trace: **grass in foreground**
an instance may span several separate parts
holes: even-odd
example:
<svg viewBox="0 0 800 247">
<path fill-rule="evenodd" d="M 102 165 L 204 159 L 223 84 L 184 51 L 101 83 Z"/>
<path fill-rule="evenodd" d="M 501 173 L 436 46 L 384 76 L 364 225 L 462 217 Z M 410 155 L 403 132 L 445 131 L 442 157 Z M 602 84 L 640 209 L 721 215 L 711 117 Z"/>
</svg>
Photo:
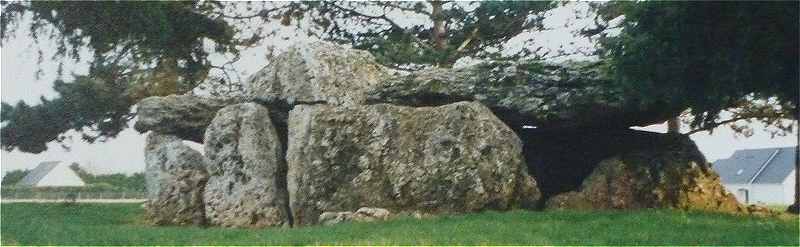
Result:
<svg viewBox="0 0 800 247">
<path fill-rule="evenodd" d="M 768 204 L 770 205 L 766 205 L 766 207 L 773 211 L 782 212 L 786 211 L 789 206 L 790 205 L 776 204 Z"/>
<path fill-rule="evenodd" d="M 403 218 L 377 223 L 349 223 L 326 227 L 309 227 L 289 229 L 238 229 L 183 227 L 157 227 L 145 225 L 141 220 L 143 211 L 139 204 L 83 204 L 68 206 L 57 204 L 2 203 L 0 233 L 3 245 L 262 245 L 311 245 L 316 244 L 339 245 L 443 245 L 589 245 L 593 244 L 612 245 L 659 245 L 663 244 L 682 245 L 797 245 L 800 240 L 797 217 L 777 218 L 742 217 L 728 215 L 660 210 L 589 212 L 531 212 L 527 211 L 493 212 L 455 216 L 443 216 L 422 220 Z"/>
</svg>

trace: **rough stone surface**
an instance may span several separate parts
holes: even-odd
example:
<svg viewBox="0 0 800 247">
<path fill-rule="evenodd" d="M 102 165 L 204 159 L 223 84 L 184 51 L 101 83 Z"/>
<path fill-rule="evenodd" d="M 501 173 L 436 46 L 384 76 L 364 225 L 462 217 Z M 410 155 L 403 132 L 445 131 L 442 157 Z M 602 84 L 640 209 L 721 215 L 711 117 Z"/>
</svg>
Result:
<svg viewBox="0 0 800 247">
<path fill-rule="evenodd" d="M 362 207 L 356 211 L 353 215 L 354 221 L 365 222 L 369 222 L 381 220 L 387 220 L 391 214 L 389 210 L 381 208 L 376 208 Z"/>
<path fill-rule="evenodd" d="M 365 91 L 373 87 L 390 75 L 390 71 L 377 63 L 372 55 L 366 51 L 352 49 L 340 45 L 324 42 L 316 42 L 308 44 L 296 46 L 275 58 L 274 61 L 248 79 L 247 88 L 252 97 L 260 101 L 269 102 L 280 101 L 290 105 L 306 103 L 323 103 L 339 105 L 362 104 L 365 99 Z"/>
<path fill-rule="evenodd" d="M 283 157 L 283 149 L 277 133 L 270 120 L 268 109 L 255 103 L 246 103 L 228 106 L 220 110 L 209 126 L 206 132 L 205 154 L 212 161 L 207 169 L 210 176 L 205 192 L 206 215 L 211 224 L 232 227 L 290 226 L 291 221 L 288 209 L 288 196 L 285 185 L 286 166 Z"/>
<path fill-rule="evenodd" d="M 363 207 L 354 212 L 325 212 L 320 215 L 318 220 L 319 224 L 326 225 L 331 225 L 349 221 L 364 222 L 383 221 L 388 219 L 391 215 L 390 211 L 386 209 L 380 208 L 375 208 Z"/>
<path fill-rule="evenodd" d="M 504 210 L 514 207 L 533 207 L 540 195 L 534 179 L 527 174 L 519 138 L 484 106 L 474 102 L 462 102 L 438 107 L 404 107 L 385 104 L 344 107 L 321 105 L 300 105 L 290 112 L 287 162 L 289 167 L 288 182 L 290 201 L 295 223 L 299 225 L 315 224 L 322 212 L 352 211 L 362 207 L 376 207 L 398 212 L 419 210 L 425 212 L 465 212 L 492 209 Z"/>
<path fill-rule="evenodd" d="M 319 224 L 326 225 L 333 225 L 352 220 L 353 212 L 349 212 L 345 211 L 346 212 L 325 212 L 321 214 L 320 215 L 318 221 Z"/>
<path fill-rule="evenodd" d="M 746 206 L 746 210 L 748 214 L 758 216 L 772 216 L 779 215 L 779 213 L 771 211 L 770 209 L 766 207 L 753 204 Z"/>
<path fill-rule="evenodd" d="M 205 225 L 204 206 L 202 196 L 208 176 L 205 170 L 208 161 L 201 153 L 186 146 L 178 137 L 153 133 L 149 133 L 145 149 L 147 201 L 145 205 L 147 221 L 157 225 Z"/>
<path fill-rule="evenodd" d="M 140 101 L 137 106 L 137 120 L 134 126 L 136 130 L 142 133 L 149 131 L 159 132 L 158 133 L 175 135 L 185 140 L 189 140 L 202 143 L 205 130 L 219 109 L 231 103 L 223 100 L 219 100 L 188 95 L 171 95 L 163 97 L 154 96 L 146 98 Z"/>
<path fill-rule="evenodd" d="M 467 100 L 478 101 L 491 108 L 494 113 L 514 129 L 527 125 L 545 127 L 624 126 L 644 125 L 662 122 L 684 109 L 680 107 L 673 109 L 664 105 L 653 105 L 645 107 L 634 99 L 626 99 L 618 92 L 602 70 L 603 64 L 595 63 L 565 63 L 559 64 L 536 61 L 525 61 L 516 63 L 502 62 L 491 62 L 458 69 L 437 68 L 390 78 L 368 92 L 368 103 L 390 103 L 398 105 L 421 106 L 439 105 Z"/>
<path fill-rule="evenodd" d="M 744 208 L 723 187 L 718 176 L 711 168 L 693 142 L 687 137 L 680 135 L 664 135 L 664 141 L 660 146 L 646 147 L 603 160 L 585 180 L 578 191 L 561 194 L 549 199 L 546 204 L 546 208 L 601 209 L 673 208 L 678 209 L 712 211 L 736 213 L 743 212 Z"/>
</svg>

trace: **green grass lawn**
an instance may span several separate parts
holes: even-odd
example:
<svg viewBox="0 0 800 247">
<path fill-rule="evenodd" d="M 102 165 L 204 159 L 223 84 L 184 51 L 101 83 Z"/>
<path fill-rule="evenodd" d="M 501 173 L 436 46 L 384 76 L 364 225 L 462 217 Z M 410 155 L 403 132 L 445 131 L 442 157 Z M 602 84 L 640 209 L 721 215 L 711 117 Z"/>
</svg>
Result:
<svg viewBox="0 0 800 247">
<path fill-rule="evenodd" d="M 443 245 L 589 245 L 593 244 L 612 245 L 799 245 L 798 217 L 766 218 L 661 210 L 586 212 L 532 212 L 528 211 L 492 212 L 455 216 L 442 216 L 425 219 L 401 218 L 385 222 L 367 223 L 349 223 L 326 227 L 255 229 L 238 229 L 183 227 L 157 227 L 145 225 L 141 220 L 143 211 L 139 204 L 84 204 L 69 206 L 57 204 L 4 203 L 1 207 L 0 235 L 3 245 L 147 245 L 298 245 L 326 244 L 331 245 Z"/>
<path fill-rule="evenodd" d="M 770 205 L 766 205 L 766 207 L 773 211 L 776 211 L 781 212 L 786 211 L 789 205 L 775 204 L 768 204 Z"/>
</svg>

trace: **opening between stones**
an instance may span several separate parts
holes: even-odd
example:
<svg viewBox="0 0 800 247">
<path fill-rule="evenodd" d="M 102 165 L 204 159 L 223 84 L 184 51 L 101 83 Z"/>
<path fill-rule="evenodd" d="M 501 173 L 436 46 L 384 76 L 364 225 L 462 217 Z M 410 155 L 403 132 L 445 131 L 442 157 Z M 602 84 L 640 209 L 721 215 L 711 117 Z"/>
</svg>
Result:
<svg viewBox="0 0 800 247">
<path fill-rule="evenodd" d="M 543 196 L 542 202 L 553 196 L 558 194 L 577 190 L 585 179 L 594 171 L 600 161 L 622 153 L 649 147 L 652 147 L 662 134 L 628 129 L 612 129 L 592 128 L 570 129 L 539 128 L 535 129 L 521 129 L 515 130 L 524 143 L 523 151 L 528 167 L 529 172 L 536 179 Z"/>
<path fill-rule="evenodd" d="M 282 160 L 283 164 L 278 167 L 282 168 L 278 171 L 279 175 L 277 179 L 277 183 L 279 186 L 278 191 L 283 191 L 283 204 L 282 206 L 287 214 L 289 226 L 294 226 L 294 217 L 289 203 L 288 184 L 287 180 L 288 172 L 288 168 L 286 160 L 286 156 L 288 145 L 288 115 L 291 108 L 285 104 L 280 107 L 269 107 L 271 121 L 277 133 L 282 152 L 279 156 Z"/>
</svg>

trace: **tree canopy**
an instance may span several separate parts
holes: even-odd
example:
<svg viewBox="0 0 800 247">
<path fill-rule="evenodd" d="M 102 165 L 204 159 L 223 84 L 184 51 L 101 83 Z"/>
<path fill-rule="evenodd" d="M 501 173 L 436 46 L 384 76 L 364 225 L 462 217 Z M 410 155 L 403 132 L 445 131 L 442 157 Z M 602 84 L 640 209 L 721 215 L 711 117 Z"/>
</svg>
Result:
<svg viewBox="0 0 800 247">
<path fill-rule="evenodd" d="M 113 67 L 119 69 L 118 73 L 132 73 L 158 69 L 172 69 L 180 76 L 185 87 L 193 87 L 196 82 L 203 79 L 207 69 L 209 51 L 202 46 L 205 39 L 215 42 L 214 52 L 224 52 L 235 51 L 233 28 L 224 21 L 210 18 L 202 13 L 212 7 L 208 3 L 185 1 L 162 2 L 118 1 L 106 2 L 84 1 L 65 2 L 45 1 L 5 3 L 1 24 L 3 30 L 2 35 L 4 39 L 14 34 L 12 26 L 17 26 L 26 14 L 32 15 L 32 22 L 29 27 L 33 40 L 37 40 L 44 34 L 51 34 L 45 38 L 56 41 L 57 49 L 54 58 L 59 59 L 68 58 L 80 61 L 79 48 L 88 47 L 93 53 L 91 64 L 92 69 Z"/>
<path fill-rule="evenodd" d="M 380 62 L 391 67 L 400 68 L 411 65 L 427 65 L 450 66 L 460 58 L 467 56 L 482 58 L 498 58 L 497 51 L 503 48 L 504 42 L 527 30 L 538 30 L 542 28 L 543 12 L 557 6 L 549 1 L 528 1 L 461 3 L 450 1 L 433 1 L 428 4 L 421 2 L 322 2 L 310 5 L 310 10 L 317 11 L 311 15 L 312 21 L 322 27 L 322 38 L 339 43 L 351 44 L 354 48 L 367 50 L 374 54 Z M 524 49 L 508 58 L 513 59 L 532 54 L 533 51 Z M 409 16 L 419 16 L 423 21 L 415 21 Z M 352 28 L 356 26 L 364 27 L 360 30 Z"/>
<path fill-rule="evenodd" d="M 735 116 L 732 120 L 755 118 L 774 124 L 781 118 L 797 119 L 799 90 L 798 70 L 800 55 L 798 51 L 800 23 L 798 2 L 777 2 L 767 3 L 745 2 L 675 2 L 645 1 L 641 2 L 617 2 L 603 6 L 606 19 L 612 19 L 623 15 L 624 21 L 620 24 L 621 34 L 604 40 L 605 56 L 610 62 L 617 84 L 629 94 L 641 95 L 643 99 L 668 101 L 683 105 L 690 109 L 694 126 L 715 127 L 730 121 L 720 121 L 720 112 L 733 107 Z"/>
<path fill-rule="evenodd" d="M 427 2 L 271 2 L 249 3 L 210 1 L 147 2 L 135 1 L 105 2 L 35 2 L 3 2 L 2 40 L 11 39 L 29 15 L 29 28 L 33 40 L 46 39 L 58 43 L 54 59 L 60 61 L 91 59 L 89 73 L 68 81 L 60 80 L 53 83 L 59 98 L 42 100 L 36 105 L 2 103 L 2 149 L 37 153 L 46 150 L 48 142 L 60 142 L 68 130 L 82 131 L 85 140 L 90 142 L 116 136 L 136 114 L 130 108 L 143 97 L 187 93 L 203 83 L 235 85 L 238 81 L 214 75 L 213 70 L 227 72 L 229 64 L 213 64 L 208 57 L 213 54 L 238 54 L 240 50 L 278 33 L 273 24 L 290 27 L 318 38 L 371 51 L 382 64 L 396 69 L 413 70 L 435 66 L 449 67 L 462 58 L 502 60 L 545 59 L 562 53 L 522 44 L 522 49 L 509 53 L 508 42 L 522 33 L 543 30 L 544 13 L 559 5 L 548 1 L 472 2 L 435 1 Z M 664 101 L 690 109 L 695 127 L 711 127 L 727 122 L 719 118 L 721 111 L 733 108 L 742 109 L 742 117 L 755 117 L 769 123 L 788 117 L 797 118 L 798 86 L 798 7 L 796 2 L 757 3 L 737 2 L 673 2 L 641 1 L 629 2 L 593 3 L 599 16 L 596 29 L 583 29 L 581 35 L 596 36 L 598 58 L 606 63 L 618 89 L 638 99 Z M 616 27 L 609 26 L 609 21 L 622 15 L 624 20 Z M 91 51 L 92 58 L 82 58 L 78 51 L 85 48 Z M 604 29 L 621 28 L 620 35 L 607 35 Z"/>
<path fill-rule="evenodd" d="M 238 51 L 265 37 L 274 36 L 275 32 L 239 29 L 233 26 L 246 21 L 245 28 L 277 21 L 286 26 L 296 23 L 298 27 L 321 39 L 347 44 L 373 52 L 383 64 L 397 68 L 416 69 L 427 66 L 450 66 L 459 58 L 467 56 L 496 57 L 503 42 L 524 31 L 541 28 L 541 13 L 555 5 L 545 1 L 527 2 L 489 2 L 465 4 L 447 1 L 425 2 L 329 2 L 237 3 L 213 1 L 147 2 L 133 1 L 111 2 L 82 2 L 45 2 L 3 3 L 2 39 L 12 38 L 24 15 L 31 14 L 32 23 L 29 27 L 33 40 L 48 39 L 58 44 L 54 59 L 61 61 L 87 59 L 80 57 L 79 49 L 87 48 L 93 53 L 89 74 L 76 76 L 74 81 L 56 81 L 54 87 L 60 97 L 50 100 L 42 98 L 40 104 L 32 106 L 19 101 L 15 106 L 3 102 L 2 121 L 7 123 L 2 129 L 2 148 L 37 153 L 46 150 L 49 142 L 63 140 L 65 131 L 74 130 L 83 133 L 83 139 L 90 142 L 116 136 L 136 114 L 130 108 L 143 97 L 187 93 L 205 81 L 216 80 L 208 75 L 211 69 L 227 70 L 223 65 L 214 65 L 208 59 L 210 53 L 238 55 Z M 213 82 L 219 84 L 235 84 L 239 82 L 225 78 Z M 422 17 L 422 22 L 409 21 L 408 15 Z M 495 52 L 487 52 L 488 47 L 495 47 Z"/>
<path fill-rule="evenodd" d="M 18 147 L 20 151 L 37 153 L 47 149 L 46 144 L 52 141 L 60 142 L 65 138 L 64 133 L 70 130 L 83 132 L 84 140 L 91 142 L 109 137 L 113 137 L 128 126 L 127 122 L 135 115 L 130 109 L 138 100 L 148 96 L 188 92 L 204 80 L 211 66 L 208 60 L 210 51 L 204 48 L 209 39 L 216 45 L 212 52 L 236 52 L 232 28 L 226 23 L 201 14 L 210 6 L 197 2 L 150 2 L 128 1 L 105 2 L 83 1 L 67 2 L 36 1 L 3 3 L 2 36 L 4 40 L 13 37 L 15 28 L 27 13 L 32 16 L 29 28 L 32 40 L 47 39 L 54 41 L 57 45 L 53 59 L 63 63 L 70 60 L 78 61 L 82 59 L 78 50 L 88 47 L 92 54 L 88 75 L 77 75 L 73 81 L 57 80 L 52 87 L 60 97 L 50 100 L 43 98 L 38 105 L 30 106 L 21 101 L 15 105 L 3 103 L 1 121 L 7 123 L 2 129 L 2 147 L 8 151 Z"/>
<path fill-rule="evenodd" d="M 5 186 L 13 186 L 20 182 L 22 179 L 30 173 L 30 170 L 26 169 L 25 170 L 19 169 L 15 170 L 13 170 L 8 172 L 4 175 L 3 176 L 2 181 L 2 185 Z"/>
<path fill-rule="evenodd" d="M 413 70 L 432 65 L 448 67 L 461 57 L 496 58 L 508 40 L 525 31 L 537 31 L 542 29 L 543 13 L 559 5 L 549 1 L 512 1 L 478 2 L 434 1 L 425 2 L 331 1 L 315 2 L 263 3 L 260 7 L 250 3 L 242 13 L 242 4 L 220 5 L 219 16 L 238 24 L 255 25 L 272 20 L 279 20 L 282 25 L 295 27 L 310 36 L 337 43 L 350 45 L 357 49 L 368 50 L 384 65 L 397 69 Z M 523 49 L 504 58 L 515 59 L 524 56 L 546 54 L 536 50 Z M 255 35 L 262 37 L 273 35 L 270 31 L 259 27 Z"/>
</svg>

